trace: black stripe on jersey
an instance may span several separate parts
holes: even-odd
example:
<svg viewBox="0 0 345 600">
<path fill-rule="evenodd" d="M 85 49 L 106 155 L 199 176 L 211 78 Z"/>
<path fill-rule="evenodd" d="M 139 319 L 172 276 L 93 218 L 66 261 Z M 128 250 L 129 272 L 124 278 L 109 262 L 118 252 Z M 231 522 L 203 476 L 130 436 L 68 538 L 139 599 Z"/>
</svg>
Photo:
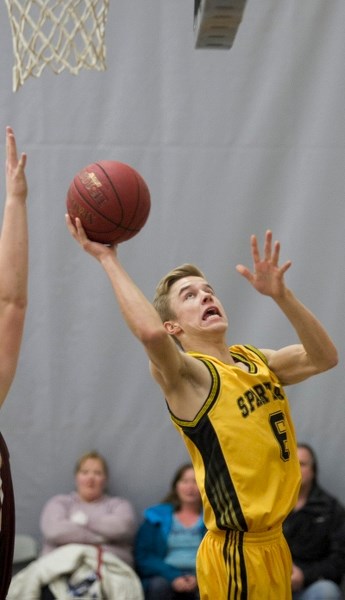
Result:
<svg viewBox="0 0 345 600">
<path fill-rule="evenodd" d="M 268 366 L 268 361 L 266 356 L 257 348 L 251 345 L 247 344 L 244 347 L 253 352 L 263 361 L 266 366 Z"/>
<path fill-rule="evenodd" d="M 254 362 L 250 361 L 246 355 L 236 352 L 231 351 L 231 357 L 234 359 L 235 363 L 240 362 L 246 365 L 250 374 L 254 374 L 258 372 L 257 366 Z"/>
<path fill-rule="evenodd" d="M 218 397 L 220 386 L 220 380 L 218 372 L 211 362 L 200 358 L 210 371 L 212 382 L 209 395 L 205 403 L 193 421 L 183 421 L 177 418 L 171 413 L 171 417 L 198 449 L 204 464 L 205 480 L 204 484 L 206 493 L 213 510 L 218 528 L 222 530 L 231 529 L 243 531 L 247 531 L 247 526 L 222 450 L 216 433 L 208 417 L 208 412 Z"/>
<path fill-rule="evenodd" d="M 205 491 L 213 510 L 218 528 L 222 530 L 230 528 L 236 530 L 247 531 L 247 525 L 224 457 L 215 431 L 207 415 L 205 415 L 194 428 L 182 426 L 183 432 L 193 443 L 198 449 L 203 460 L 205 476 Z"/>
<path fill-rule="evenodd" d="M 241 531 L 239 534 L 238 551 L 240 566 L 241 588 L 241 593 L 240 600 L 247 600 L 248 594 L 247 576 L 246 571 L 244 558 L 243 547 L 243 543 L 244 535 Z"/>
<path fill-rule="evenodd" d="M 168 407 L 172 420 L 182 428 L 185 426 L 188 427 L 194 427 L 200 421 L 204 414 L 208 412 L 218 398 L 220 386 L 220 378 L 218 372 L 212 363 L 203 358 L 197 357 L 201 362 L 203 362 L 208 369 L 210 373 L 211 377 L 211 385 L 209 393 L 207 398 L 204 404 L 193 420 L 194 421 L 188 421 L 182 420 L 176 417 Z"/>
</svg>

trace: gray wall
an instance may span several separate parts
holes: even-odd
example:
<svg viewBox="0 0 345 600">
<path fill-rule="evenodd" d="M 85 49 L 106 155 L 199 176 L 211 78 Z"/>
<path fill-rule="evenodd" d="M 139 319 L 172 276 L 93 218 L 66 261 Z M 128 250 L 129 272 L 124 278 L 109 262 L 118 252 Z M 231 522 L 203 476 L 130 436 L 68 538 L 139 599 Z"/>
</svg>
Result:
<svg viewBox="0 0 345 600">
<path fill-rule="evenodd" d="M 123 324 L 107 278 L 93 258 L 81 252 L 67 232 L 64 221 L 66 191 L 74 172 L 95 159 L 113 159 L 130 163 L 141 172 L 151 188 L 152 210 L 143 232 L 119 248 L 122 262 L 150 299 L 158 279 L 172 267 L 186 261 L 196 262 L 206 273 L 230 315 L 229 343 L 246 342 L 274 349 L 296 341 L 292 329 L 270 299 L 259 296 L 235 270 L 237 262 L 250 263 L 249 236 L 254 231 L 262 242 L 267 226 L 282 243 L 282 260 L 293 260 L 286 282 L 325 324 L 338 346 L 341 362 L 336 369 L 288 390 L 299 439 L 313 444 L 320 458 L 321 482 L 345 502 L 344 419 L 344 356 L 345 86 L 345 4 L 343 0 L 250 0 L 232 50 L 194 50 L 193 0 L 114 0 L 110 5 L 106 30 L 107 70 L 55 75 L 47 68 L 39 78 L 30 78 L 17 93 L 12 93 L 12 39 L 5 3 L 0 4 L 0 162 L 4 166 L 5 125 L 14 126 L 20 150 L 28 152 L 30 243 L 30 301 L 17 376 L 1 414 L 1 429 L 10 448 L 17 507 L 17 531 L 39 535 L 38 522 L 42 506 L 51 495 L 72 490 L 74 461 L 80 453 L 95 447 L 105 454 L 111 465 L 110 491 L 132 499 L 139 516 L 146 505 L 161 499 L 177 466 L 188 457 L 171 423 L 160 391 L 150 379 L 145 353 Z"/>
</svg>

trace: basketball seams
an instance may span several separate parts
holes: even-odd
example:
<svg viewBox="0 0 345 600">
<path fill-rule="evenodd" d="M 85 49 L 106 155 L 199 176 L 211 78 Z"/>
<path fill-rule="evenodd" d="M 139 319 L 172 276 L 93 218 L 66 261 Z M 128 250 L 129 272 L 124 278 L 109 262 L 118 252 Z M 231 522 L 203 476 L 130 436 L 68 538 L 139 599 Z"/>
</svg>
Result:
<svg viewBox="0 0 345 600">
<path fill-rule="evenodd" d="M 92 204 L 84 192 L 87 191 L 77 175 L 73 180 L 72 185 L 77 192 L 80 198 L 90 210 L 89 211 L 91 216 L 95 219 L 95 223 L 88 224 L 84 222 L 84 226 L 90 236 L 94 235 L 101 236 L 106 240 L 109 234 L 113 237 L 114 232 L 119 229 L 119 235 L 123 230 L 120 226 L 101 213 L 97 208 L 93 202 Z M 100 232 L 97 227 L 97 218 L 98 220 L 98 225 L 104 227 L 104 225 L 105 221 L 109 223 L 110 230 L 104 232 L 104 228 Z M 67 195 L 70 197 L 72 205 L 76 200 L 70 196 L 72 190 L 70 189 Z M 83 223 L 82 213 L 74 215 L 80 217 Z M 82 210 L 84 208 L 81 203 L 80 206 Z M 80 212 L 75 209 L 75 213 Z M 80 184 L 80 188 L 78 184 Z"/>
<path fill-rule="evenodd" d="M 122 200 L 114 184 L 100 162 L 95 163 L 95 164 L 102 172 L 104 176 L 107 180 L 115 195 L 118 203 L 121 210 L 121 219 L 120 223 L 114 223 L 117 225 L 122 225 L 122 222 L 124 214 L 124 209 L 123 205 Z"/>
<path fill-rule="evenodd" d="M 85 203 L 91 210 L 91 212 L 110 222 L 108 223 L 117 227 L 120 225 L 117 222 L 113 221 L 101 212 L 98 208 L 94 203 L 92 197 L 85 195 L 85 191 L 87 194 L 87 191 L 77 175 L 74 179 L 72 183 L 77 191 L 81 198 Z M 79 183 L 80 185 L 82 187 L 79 187 Z"/>
<path fill-rule="evenodd" d="M 119 243 L 129 239 L 138 233 L 145 223 L 148 217 L 150 209 L 150 193 L 145 181 L 135 169 L 128 165 L 114 161 L 100 161 L 88 165 L 76 174 L 71 183 L 67 193 L 67 208 L 72 219 L 79 217 L 87 234 L 91 239 L 103 243 Z"/>
<path fill-rule="evenodd" d="M 128 172 L 127 175 L 134 179 L 137 188 L 135 198 L 135 206 L 132 211 L 132 215 L 128 223 L 124 224 L 123 222 L 123 218 L 125 214 L 123 201 L 120 193 L 114 183 L 111 179 L 106 171 L 103 167 L 101 162 L 97 162 L 99 163 L 95 163 L 101 170 L 105 177 L 109 183 L 116 196 L 118 202 L 121 209 L 122 217 L 120 224 L 114 223 L 128 232 L 139 232 L 141 227 L 131 227 L 132 222 L 136 218 L 139 205 L 140 185 L 137 177 L 134 171 L 130 168 L 123 164 L 126 168 Z"/>
<path fill-rule="evenodd" d="M 136 212 L 142 201 L 141 193 L 144 189 L 147 194 L 146 189 L 147 187 L 145 182 L 141 177 L 139 174 L 134 173 L 138 188 L 137 201 Z M 147 215 L 143 213 L 143 215 L 139 225 L 138 223 L 138 231 L 142 228 L 145 223 L 147 219 Z M 145 198 L 145 203 L 147 199 L 148 198 Z"/>
<path fill-rule="evenodd" d="M 88 231 L 95 233 L 103 233 L 101 234 L 114 233 L 118 228 L 122 232 L 138 232 L 140 228 L 132 228 L 123 224 L 117 222 L 101 212 L 92 200 L 88 194 L 83 184 L 78 176 L 76 176 L 72 183 L 73 183 L 76 190 L 81 198 L 90 209 L 90 213 L 100 217 L 103 221 L 107 221 L 112 227 L 108 232 L 103 230 L 100 232 L 96 229 L 89 228 Z M 121 214 L 124 215 L 123 205 L 119 195 L 104 169 L 101 169 L 111 186 L 116 195 L 119 204 L 121 208 Z M 136 210 L 138 206 L 138 199 L 136 202 Z M 135 212 L 131 219 L 131 223 L 135 215 Z M 112 228 L 115 224 L 116 229 Z M 99 166 L 99 163 L 95 163 Z"/>
</svg>

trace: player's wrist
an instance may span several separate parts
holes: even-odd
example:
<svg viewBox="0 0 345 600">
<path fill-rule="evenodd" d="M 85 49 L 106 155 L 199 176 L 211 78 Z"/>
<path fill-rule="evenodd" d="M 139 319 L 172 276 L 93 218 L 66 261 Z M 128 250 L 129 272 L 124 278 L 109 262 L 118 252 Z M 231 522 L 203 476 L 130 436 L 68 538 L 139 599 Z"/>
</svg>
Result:
<svg viewBox="0 0 345 600">
<path fill-rule="evenodd" d="M 25 191 L 19 192 L 8 191 L 6 195 L 6 199 L 5 203 L 7 206 L 16 205 L 19 203 L 21 203 L 25 204 L 27 197 L 28 193 L 27 190 L 23 190 Z"/>
<path fill-rule="evenodd" d="M 277 293 L 272 294 L 272 298 L 276 303 L 282 307 L 283 305 L 287 305 L 295 300 L 295 297 L 291 290 L 284 285 Z"/>
</svg>

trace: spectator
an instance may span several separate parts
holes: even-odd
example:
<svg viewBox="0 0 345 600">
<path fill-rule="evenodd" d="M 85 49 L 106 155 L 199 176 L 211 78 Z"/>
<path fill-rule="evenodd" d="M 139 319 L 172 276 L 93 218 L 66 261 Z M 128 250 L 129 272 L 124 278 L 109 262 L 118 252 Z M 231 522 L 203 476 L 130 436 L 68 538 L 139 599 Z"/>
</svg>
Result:
<svg viewBox="0 0 345 600">
<path fill-rule="evenodd" d="M 43 544 L 42 555 L 61 545 L 70 543 L 101 544 L 105 550 L 119 557 L 131 566 L 133 565 L 132 547 L 136 528 L 136 519 L 134 511 L 129 501 L 118 497 L 111 497 L 105 493 L 108 476 L 108 467 L 104 458 L 94 450 L 79 457 L 75 467 L 75 475 L 76 491 L 66 495 L 57 495 L 50 499 L 44 507 L 41 516 L 41 529 L 43 536 Z"/>
<path fill-rule="evenodd" d="M 201 497 L 197 487 L 193 466 L 189 463 L 180 467 L 173 478 L 170 491 L 161 504 L 149 507 L 144 514 L 144 521 L 140 527 L 136 539 L 135 550 L 136 568 L 142 580 L 146 600 L 195 600 L 199 598 L 196 577 L 196 556 L 199 545 L 206 530 L 203 523 Z"/>
<path fill-rule="evenodd" d="M 284 533 L 292 554 L 293 563 L 292 584 L 293 600 L 342 600 L 342 594 L 339 586 L 345 570 L 345 509 L 337 500 L 319 486 L 317 476 L 317 459 L 314 451 L 308 444 L 298 444 L 298 455 L 301 468 L 302 482 L 296 506 L 286 519 L 284 525 Z"/>
<path fill-rule="evenodd" d="M 140 582 L 133 569 L 133 545 L 137 525 L 134 511 L 129 501 L 119 497 L 111 497 L 105 491 L 108 478 L 108 467 L 106 461 L 98 452 L 92 451 L 81 456 L 75 465 L 75 477 L 76 491 L 52 497 L 43 508 L 40 524 L 43 537 L 42 556 L 27 567 L 13 578 L 9 598 L 22 600 L 22 590 L 26 590 L 27 596 L 49 600 L 62 597 L 80 597 L 87 593 L 87 597 L 102 598 L 103 586 L 109 588 L 106 597 L 115 599 L 119 584 L 122 591 L 118 598 L 131 600 L 141 600 L 143 595 Z M 40 595 L 31 596 L 28 591 L 33 595 L 39 582 Z M 129 590 L 127 594 L 123 593 L 124 587 Z M 65 576 L 68 572 L 67 583 Z"/>
</svg>

